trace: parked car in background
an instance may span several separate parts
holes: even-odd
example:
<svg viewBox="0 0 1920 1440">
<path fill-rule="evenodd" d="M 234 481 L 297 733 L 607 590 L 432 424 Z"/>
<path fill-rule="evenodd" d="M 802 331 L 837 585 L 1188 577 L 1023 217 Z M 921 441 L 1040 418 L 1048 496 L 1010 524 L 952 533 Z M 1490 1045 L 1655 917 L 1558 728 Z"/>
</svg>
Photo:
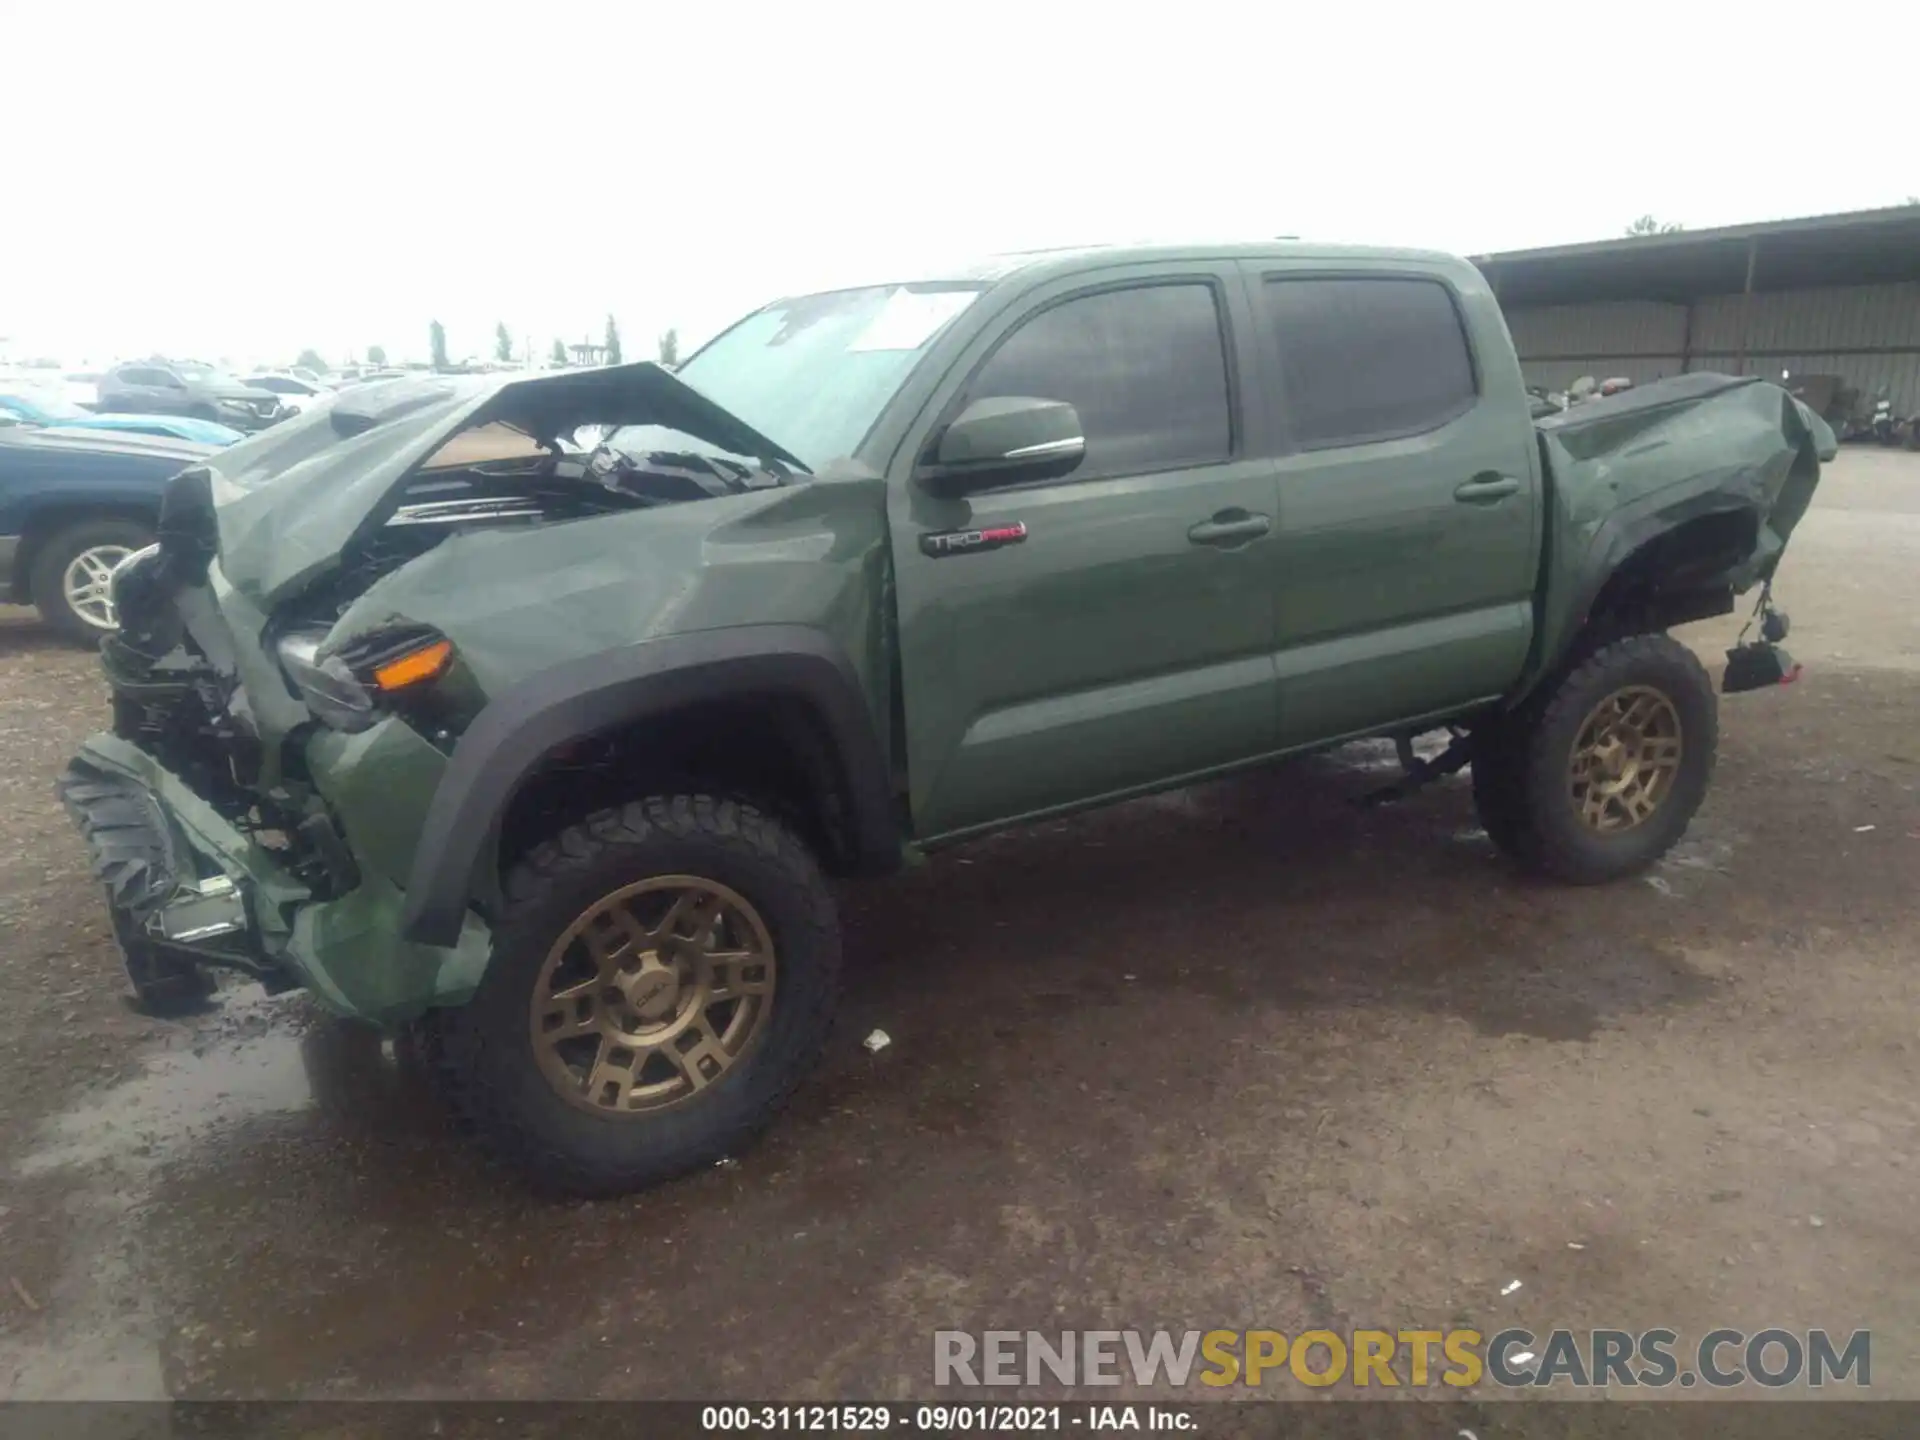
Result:
<svg viewBox="0 0 1920 1440">
<path fill-rule="evenodd" d="M 0 393 L 25 392 L 52 396 L 70 405 L 91 410 L 97 401 L 97 373 L 64 373 L 48 366 L 0 366 Z"/>
<path fill-rule="evenodd" d="M 213 367 L 195 362 L 150 360 L 115 366 L 100 382 L 99 410 L 105 413 L 139 412 L 183 415 L 218 421 L 244 431 L 260 430 L 292 413 L 274 393 L 247 385 Z"/>
<path fill-rule="evenodd" d="M 10 416 L 20 424 L 40 426 L 73 423 L 92 418 L 92 413 L 67 399 L 60 391 L 43 387 L 11 386 L 0 383 L 0 417 Z"/>
<path fill-rule="evenodd" d="M 64 375 L 60 383 L 65 397 L 69 402 L 89 410 L 97 407 L 99 396 L 99 383 L 102 377 L 99 372 L 77 372 Z"/>
<path fill-rule="evenodd" d="M 122 415 L 89 415 L 85 418 L 47 427 L 46 434 L 83 434 L 91 432 L 142 434 L 223 448 L 245 438 L 245 432 L 218 421 L 182 416 L 126 414 Z"/>
<path fill-rule="evenodd" d="M 73 638 L 95 643 L 117 624 L 108 578 L 121 559 L 152 542 L 164 486 L 178 471 L 213 453 L 213 447 L 163 437 L 8 426 L 0 429 L 0 597 L 16 604 L 34 604 L 49 624 Z"/>
<path fill-rule="evenodd" d="M 54 430 L 131 432 L 180 439 L 213 446 L 226 446 L 244 437 L 242 431 L 216 421 L 189 416 L 96 413 L 83 408 L 51 391 L 0 391 L 0 421 Z"/>
<path fill-rule="evenodd" d="M 187 416 L 132 414 L 100 414 L 85 409 L 52 392 L 17 391 L 0 393 L 0 423 L 10 420 L 17 424 L 44 428 L 50 431 L 105 431 L 139 433 L 186 440 L 213 446 L 226 446 L 244 437 L 241 431 L 216 421 Z"/>
<path fill-rule="evenodd" d="M 304 379 L 288 371 L 271 371 L 252 374 L 245 378 L 244 384 L 276 395 L 284 406 L 295 413 L 302 412 L 312 405 L 334 393 L 331 387 Z"/>
</svg>

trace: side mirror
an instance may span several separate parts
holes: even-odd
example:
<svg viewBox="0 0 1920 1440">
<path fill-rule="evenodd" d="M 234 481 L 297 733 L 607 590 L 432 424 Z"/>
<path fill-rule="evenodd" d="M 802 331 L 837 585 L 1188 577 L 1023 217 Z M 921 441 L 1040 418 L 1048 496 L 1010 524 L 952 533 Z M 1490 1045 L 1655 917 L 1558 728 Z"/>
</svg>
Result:
<svg viewBox="0 0 1920 1440">
<path fill-rule="evenodd" d="M 973 401 L 938 436 L 931 456 L 921 467 L 921 479 L 938 494 L 959 495 L 983 488 L 1059 478 L 1068 474 L 1084 460 L 1086 444 L 1080 419 L 1074 406 L 1058 401 L 1025 397 L 995 397 Z"/>
</svg>

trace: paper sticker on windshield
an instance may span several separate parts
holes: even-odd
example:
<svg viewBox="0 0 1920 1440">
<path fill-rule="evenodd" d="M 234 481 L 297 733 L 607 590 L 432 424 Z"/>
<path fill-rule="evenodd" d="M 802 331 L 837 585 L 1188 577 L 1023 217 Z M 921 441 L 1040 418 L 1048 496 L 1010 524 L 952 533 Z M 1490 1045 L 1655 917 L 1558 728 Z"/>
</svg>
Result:
<svg viewBox="0 0 1920 1440">
<path fill-rule="evenodd" d="M 890 294 L 877 315 L 847 347 L 849 352 L 917 350 L 927 343 L 941 328 L 964 310 L 978 296 L 976 291 L 916 292 L 898 288 Z"/>
</svg>

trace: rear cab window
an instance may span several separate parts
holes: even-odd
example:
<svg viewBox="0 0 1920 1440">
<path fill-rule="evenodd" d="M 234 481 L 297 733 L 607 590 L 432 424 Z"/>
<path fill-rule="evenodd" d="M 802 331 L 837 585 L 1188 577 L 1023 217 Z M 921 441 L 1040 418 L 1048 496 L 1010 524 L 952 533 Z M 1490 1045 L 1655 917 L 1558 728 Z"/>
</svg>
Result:
<svg viewBox="0 0 1920 1440">
<path fill-rule="evenodd" d="M 1257 303 L 1277 362 L 1278 400 L 1296 448 L 1309 451 L 1409 437 L 1437 429 L 1471 410 L 1478 399 L 1477 375 L 1463 321 L 1450 288 L 1439 279 L 1391 275 L 1266 275 L 1258 288 Z"/>
</svg>

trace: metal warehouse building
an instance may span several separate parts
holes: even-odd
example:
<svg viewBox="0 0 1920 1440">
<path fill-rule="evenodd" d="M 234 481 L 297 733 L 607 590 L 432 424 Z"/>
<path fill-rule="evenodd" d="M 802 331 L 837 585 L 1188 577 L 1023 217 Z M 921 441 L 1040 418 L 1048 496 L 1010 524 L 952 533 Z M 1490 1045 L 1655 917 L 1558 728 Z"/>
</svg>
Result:
<svg viewBox="0 0 1920 1440">
<path fill-rule="evenodd" d="M 1868 396 L 1889 385 L 1896 416 L 1920 415 L 1920 204 L 1901 207 L 1692 232 L 1685 231 L 1474 257 L 1501 300 L 1529 382 L 1561 390 L 1581 376 L 1628 376 L 1636 382 L 1697 370 L 1763 374 L 1835 374 Z"/>
</svg>

